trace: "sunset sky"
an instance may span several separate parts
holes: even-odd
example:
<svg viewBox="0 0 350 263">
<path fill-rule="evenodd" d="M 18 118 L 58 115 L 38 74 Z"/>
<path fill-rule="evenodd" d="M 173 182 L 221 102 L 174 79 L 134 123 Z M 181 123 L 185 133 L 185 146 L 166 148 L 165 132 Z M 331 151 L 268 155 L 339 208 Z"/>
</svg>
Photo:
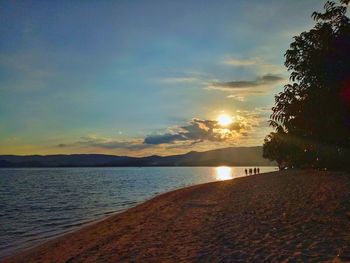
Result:
<svg viewBox="0 0 350 263">
<path fill-rule="evenodd" d="M 270 131 L 267 123 L 275 93 L 279 92 L 288 81 L 288 75 L 283 65 L 285 53 L 293 37 L 313 26 L 312 11 L 322 10 L 323 2 L 318 0 L 292 0 L 178 1 L 138 1 L 0 1 L 0 154 L 100 153 L 137 156 L 156 154 L 164 155 L 234 146 L 262 145 L 263 139 Z M 218 122 L 219 116 L 230 119 L 227 123 Z"/>
</svg>

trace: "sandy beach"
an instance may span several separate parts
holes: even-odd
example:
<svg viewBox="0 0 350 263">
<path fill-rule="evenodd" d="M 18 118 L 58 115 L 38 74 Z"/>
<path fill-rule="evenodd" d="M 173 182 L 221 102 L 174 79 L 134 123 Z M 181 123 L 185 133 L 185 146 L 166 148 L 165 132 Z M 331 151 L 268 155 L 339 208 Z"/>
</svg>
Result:
<svg viewBox="0 0 350 263">
<path fill-rule="evenodd" d="M 309 171 L 284 171 L 257 175 L 226 181 L 203 184 L 189 187 L 163 194 L 135 207 L 97 223 L 86 227 L 4 260 L 4 262 L 282 262 L 341 262 L 350 261 L 350 176 L 344 173 Z"/>
</svg>

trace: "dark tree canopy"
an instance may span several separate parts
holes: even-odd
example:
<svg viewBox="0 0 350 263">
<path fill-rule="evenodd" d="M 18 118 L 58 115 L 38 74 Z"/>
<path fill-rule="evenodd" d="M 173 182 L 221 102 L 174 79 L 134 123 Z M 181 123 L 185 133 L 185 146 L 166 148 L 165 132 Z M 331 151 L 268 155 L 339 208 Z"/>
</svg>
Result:
<svg viewBox="0 0 350 263">
<path fill-rule="evenodd" d="M 284 91 L 275 96 L 275 101 L 270 120 L 270 125 L 276 130 L 266 137 L 264 143 L 264 157 L 277 161 L 280 167 L 306 167 L 343 168 L 350 164 L 350 28 L 350 21 L 346 13 L 350 0 L 343 0 L 338 3 L 329 1 L 325 4 L 323 13 L 314 12 L 312 16 L 316 23 L 314 28 L 295 37 L 285 55 L 285 65 L 290 73 L 290 84 L 284 85 Z"/>
</svg>

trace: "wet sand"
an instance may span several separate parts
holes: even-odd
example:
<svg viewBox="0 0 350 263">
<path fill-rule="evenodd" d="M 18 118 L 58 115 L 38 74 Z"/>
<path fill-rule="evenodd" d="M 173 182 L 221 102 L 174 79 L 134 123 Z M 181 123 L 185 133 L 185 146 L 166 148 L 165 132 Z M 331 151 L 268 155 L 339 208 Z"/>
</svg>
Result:
<svg viewBox="0 0 350 263">
<path fill-rule="evenodd" d="M 284 171 L 257 175 L 226 181 L 210 183 L 189 187 L 163 194 L 120 214 L 114 215 L 102 221 L 48 242 L 40 246 L 5 260 L 5 262 L 248 262 L 331 262 L 350 261 L 350 175 L 345 173 L 306 171 Z"/>
</svg>

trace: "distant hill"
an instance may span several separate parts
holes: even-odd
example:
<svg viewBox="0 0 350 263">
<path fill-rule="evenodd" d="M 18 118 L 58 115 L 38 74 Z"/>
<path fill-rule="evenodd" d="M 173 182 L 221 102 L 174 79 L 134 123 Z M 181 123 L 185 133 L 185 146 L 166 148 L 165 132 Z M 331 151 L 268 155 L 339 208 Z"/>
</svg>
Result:
<svg viewBox="0 0 350 263">
<path fill-rule="evenodd" d="M 20 156 L 10 155 L 0 155 L 0 168 L 3 167 L 108 167 L 143 166 L 217 166 L 221 165 L 238 166 L 274 166 L 276 164 L 267 160 L 262 157 L 262 146 L 254 147 L 233 147 L 207 151 L 203 152 L 197 152 L 193 151 L 185 154 L 166 156 L 158 156 L 156 155 L 144 157 L 136 157 L 120 156 L 97 154 L 83 154 L 61 155 L 49 155 L 45 156 L 39 155 Z"/>
</svg>

